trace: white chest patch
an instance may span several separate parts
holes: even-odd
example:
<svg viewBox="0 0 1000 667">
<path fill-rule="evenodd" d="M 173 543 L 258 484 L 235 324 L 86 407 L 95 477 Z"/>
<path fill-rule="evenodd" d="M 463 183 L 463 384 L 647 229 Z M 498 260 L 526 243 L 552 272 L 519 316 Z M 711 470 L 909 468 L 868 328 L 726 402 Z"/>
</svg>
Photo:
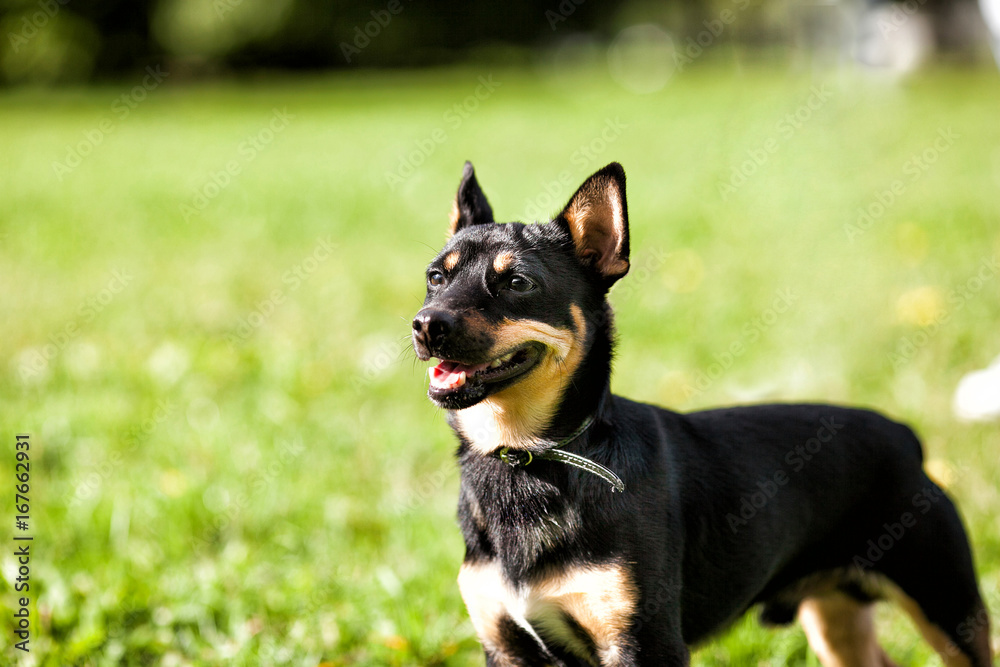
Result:
<svg viewBox="0 0 1000 667">
<path fill-rule="evenodd" d="M 463 564 L 458 579 L 461 592 L 480 640 L 487 649 L 500 655 L 506 654 L 499 625 L 506 616 L 542 646 L 556 645 L 591 664 L 615 665 L 622 648 L 623 636 L 636 609 L 637 592 L 629 574 L 621 565 L 611 564 L 567 568 L 547 577 L 515 585 L 508 581 L 497 562 Z M 580 628 L 587 635 L 581 637 Z"/>
</svg>

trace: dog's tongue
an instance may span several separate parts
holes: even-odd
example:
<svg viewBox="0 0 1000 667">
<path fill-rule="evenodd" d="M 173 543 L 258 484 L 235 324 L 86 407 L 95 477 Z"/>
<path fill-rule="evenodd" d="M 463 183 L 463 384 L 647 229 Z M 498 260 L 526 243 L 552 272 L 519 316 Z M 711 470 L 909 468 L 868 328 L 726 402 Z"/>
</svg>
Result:
<svg viewBox="0 0 1000 667">
<path fill-rule="evenodd" d="M 438 365 L 429 369 L 430 385 L 438 389 L 451 390 L 457 389 L 466 383 L 467 378 L 482 368 L 487 364 L 481 364 L 474 366 L 468 366 L 452 361 L 440 361 Z"/>
</svg>

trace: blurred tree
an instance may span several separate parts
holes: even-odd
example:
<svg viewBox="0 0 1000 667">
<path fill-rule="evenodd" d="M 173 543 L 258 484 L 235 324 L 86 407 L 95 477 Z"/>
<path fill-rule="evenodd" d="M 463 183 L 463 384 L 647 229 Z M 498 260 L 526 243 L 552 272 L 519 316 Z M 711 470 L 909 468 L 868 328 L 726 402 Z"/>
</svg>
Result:
<svg viewBox="0 0 1000 667">
<path fill-rule="evenodd" d="M 162 62 L 164 51 L 150 38 L 151 1 L 111 0 L 0 0 L 0 36 L 0 70 L 7 81 L 60 81 L 85 79 L 94 76 L 115 76 L 134 69 L 140 69 L 152 62 Z"/>
<path fill-rule="evenodd" d="M 796 42 L 796 35 L 818 34 L 836 47 L 844 41 L 830 23 L 831 6 L 844 20 L 843 33 L 852 31 L 856 15 L 870 0 L 627 0 L 510 0 L 505 3 L 436 2 L 420 3 L 407 0 L 71 0 L 0 0 L 0 78 L 9 82 L 52 82 L 122 76 L 161 64 L 180 77 L 259 68 L 314 69 L 337 67 L 403 67 L 432 65 L 478 57 L 507 62 L 527 58 L 532 49 L 549 46 L 582 32 L 607 43 L 624 27 L 644 23 L 656 23 L 679 41 L 709 37 L 711 42 L 735 39 L 752 44 Z M 950 5 L 950 0 L 920 0 L 920 9 L 935 17 Z M 809 28 L 810 19 L 823 14 L 815 27 Z"/>
<path fill-rule="evenodd" d="M 55 81 L 121 76 L 167 58 L 182 72 L 203 73 L 222 69 L 265 68 L 311 69 L 352 66 L 418 66 L 458 60 L 484 51 L 538 47 L 575 31 L 607 32 L 624 0 L 597 3 L 592 0 L 514 0 L 500 5 L 459 2 L 417 3 L 404 0 L 374 0 L 371 4 L 345 0 L 0 0 L 0 28 L 5 39 L 0 47 L 0 70 L 7 81 Z"/>
</svg>

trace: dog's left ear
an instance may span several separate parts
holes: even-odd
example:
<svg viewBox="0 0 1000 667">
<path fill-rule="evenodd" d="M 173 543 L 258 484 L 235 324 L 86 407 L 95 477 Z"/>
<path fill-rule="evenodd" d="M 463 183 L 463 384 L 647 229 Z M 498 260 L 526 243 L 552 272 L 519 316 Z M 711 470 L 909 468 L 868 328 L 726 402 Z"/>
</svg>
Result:
<svg viewBox="0 0 1000 667">
<path fill-rule="evenodd" d="M 619 163 L 613 162 L 591 176 L 577 191 L 557 219 L 565 222 L 573 238 L 578 256 L 584 264 L 591 267 L 604 277 L 609 287 L 629 271 L 629 238 L 624 169 Z"/>
<path fill-rule="evenodd" d="M 468 226 L 494 222 L 493 211 L 485 195 L 482 191 L 477 181 L 472 163 L 466 160 L 463 170 L 463 174 L 456 197 L 453 203 L 448 234 L 449 238 L 460 230 Z"/>
</svg>

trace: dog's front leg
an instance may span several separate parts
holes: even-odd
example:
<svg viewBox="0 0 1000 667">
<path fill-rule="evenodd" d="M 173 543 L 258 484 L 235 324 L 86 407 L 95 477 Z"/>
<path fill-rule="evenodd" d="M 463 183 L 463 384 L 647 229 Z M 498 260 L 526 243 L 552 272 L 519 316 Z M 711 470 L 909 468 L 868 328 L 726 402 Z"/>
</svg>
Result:
<svg viewBox="0 0 1000 667">
<path fill-rule="evenodd" d="M 644 586 L 629 632 L 628 641 L 631 645 L 639 647 L 634 664 L 640 667 L 687 667 L 690 663 L 689 650 L 683 638 L 681 615 L 680 588 L 677 575 L 665 574 L 661 571 L 654 574 L 646 572 L 644 579 L 648 582 L 658 582 Z"/>
</svg>

